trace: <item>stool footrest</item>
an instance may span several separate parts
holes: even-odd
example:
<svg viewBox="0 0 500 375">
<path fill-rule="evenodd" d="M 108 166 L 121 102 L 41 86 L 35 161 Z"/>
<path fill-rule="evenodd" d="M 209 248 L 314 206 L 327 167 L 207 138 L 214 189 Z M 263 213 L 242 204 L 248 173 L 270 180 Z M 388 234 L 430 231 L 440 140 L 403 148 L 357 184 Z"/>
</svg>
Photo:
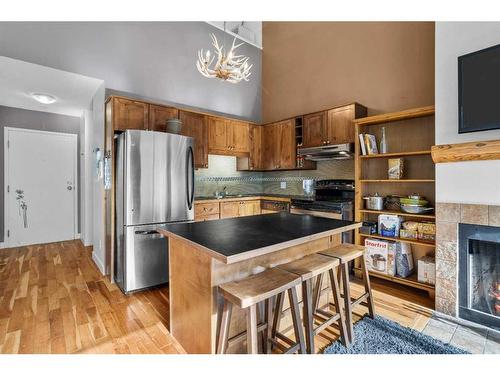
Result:
<svg viewBox="0 0 500 375">
<path fill-rule="evenodd" d="M 364 302 L 369 298 L 369 294 L 370 293 L 366 292 L 365 293 L 356 299 L 351 299 L 352 303 L 352 307 L 356 306 L 361 303 Z"/>
<path fill-rule="evenodd" d="M 290 345 L 294 345 L 297 343 L 283 334 L 279 332 L 277 332 L 276 335 L 276 337 L 284 341 L 288 344 Z"/>
<path fill-rule="evenodd" d="M 232 345 L 233 344 L 244 340 L 245 338 L 246 340 L 247 331 L 245 330 L 228 339 L 228 345 Z M 266 329 L 268 324 L 266 323 L 260 323 L 257 327 L 257 332 L 259 333 Z"/>
<path fill-rule="evenodd" d="M 336 322 L 341 318 L 339 313 L 335 313 L 337 314 L 328 314 L 329 316 L 328 318 L 324 318 L 315 314 L 315 317 L 325 320 L 315 328 L 313 330 L 314 334 L 316 335 L 321 332 L 328 327 L 335 323 L 337 326 Z M 325 313 L 327 312 L 322 312 Z"/>
<path fill-rule="evenodd" d="M 281 350 L 283 354 L 288 354 L 295 353 L 300 348 L 300 344 L 295 344 L 295 342 L 291 340 L 289 341 L 292 341 L 292 346 L 288 347 L 282 344 L 282 343 L 275 339 L 269 339 L 270 342 L 280 350 Z M 283 337 L 286 337 L 288 340 L 288 337 L 284 336 L 279 337 L 284 341 Z"/>
</svg>

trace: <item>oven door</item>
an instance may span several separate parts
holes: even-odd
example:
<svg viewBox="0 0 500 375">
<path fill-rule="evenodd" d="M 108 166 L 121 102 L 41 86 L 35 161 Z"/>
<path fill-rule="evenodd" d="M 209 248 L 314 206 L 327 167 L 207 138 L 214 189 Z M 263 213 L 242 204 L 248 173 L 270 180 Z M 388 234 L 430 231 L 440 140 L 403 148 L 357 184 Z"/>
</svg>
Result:
<svg viewBox="0 0 500 375">
<path fill-rule="evenodd" d="M 346 219 L 348 218 L 343 218 L 342 214 L 338 212 L 331 212 L 317 211 L 298 208 L 292 207 L 290 209 L 290 213 L 293 214 L 311 215 L 314 216 L 327 218 L 331 219 L 348 220 L 352 220 L 352 218 Z M 349 231 L 342 234 L 342 243 L 353 243 L 353 231 Z"/>
<path fill-rule="evenodd" d="M 342 214 L 340 213 L 332 212 L 316 211 L 292 207 L 290 210 L 290 213 L 295 214 L 302 214 L 320 217 L 328 218 L 333 219 L 337 219 L 341 220 L 342 218 Z"/>
</svg>

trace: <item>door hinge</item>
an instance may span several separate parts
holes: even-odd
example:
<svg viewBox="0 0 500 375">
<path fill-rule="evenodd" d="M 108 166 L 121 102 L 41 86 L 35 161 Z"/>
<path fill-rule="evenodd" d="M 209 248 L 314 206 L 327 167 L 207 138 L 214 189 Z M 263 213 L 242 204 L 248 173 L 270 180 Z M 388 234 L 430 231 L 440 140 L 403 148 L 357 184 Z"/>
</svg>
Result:
<svg viewBox="0 0 500 375">
<path fill-rule="evenodd" d="M 7 237 L 10 237 L 10 230 L 7 230 Z"/>
<path fill-rule="evenodd" d="M 10 193 L 10 185 L 8 185 L 7 188 L 7 193 Z"/>
</svg>

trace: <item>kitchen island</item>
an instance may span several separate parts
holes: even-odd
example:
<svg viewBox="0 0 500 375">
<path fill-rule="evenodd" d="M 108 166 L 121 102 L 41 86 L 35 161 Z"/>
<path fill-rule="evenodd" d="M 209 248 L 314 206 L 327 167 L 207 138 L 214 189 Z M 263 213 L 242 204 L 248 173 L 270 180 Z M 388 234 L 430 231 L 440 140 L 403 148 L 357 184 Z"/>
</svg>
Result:
<svg viewBox="0 0 500 375">
<path fill-rule="evenodd" d="M 253 216 L 202 222 L 171 224 L 160 227 L 158 231 L 169 239 L 169 258 L 170 332 L 188 353 L 215 353 L 217 320 L 218 311 L 221 305 L 221 299 L 217 292 L 217 286 L 230 281 L 241 279 L 264 270 L 325 249 L 340 242 L 341 233 L 360 227 L 362 224 L 349 221 L 328 219 L 306 215 L 294 215 L 284 212 L 274 214 Z M 244 313 L 234 310 L 230 336 L 235 335 L 245 329 Z"/>
</svg>

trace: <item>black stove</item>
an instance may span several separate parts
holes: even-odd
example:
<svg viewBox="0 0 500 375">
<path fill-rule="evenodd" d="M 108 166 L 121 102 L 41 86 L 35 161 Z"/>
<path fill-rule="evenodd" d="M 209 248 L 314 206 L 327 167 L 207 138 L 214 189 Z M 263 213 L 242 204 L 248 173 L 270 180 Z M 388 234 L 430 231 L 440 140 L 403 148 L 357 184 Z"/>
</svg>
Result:
<svg viewBox="0 0 500 375">
<path fill-rule="evenodd" d="M 347 220 L 354 220 L 354 205 L 355 189 L 353 180 L 331 180 L 320 180 L 315 182 L 313 199 L 292 199 L 290 213 L 305 214 Z M 342 237 L 344 243 L 353 243 L 353 231 L 343 233 Z"/>
<path fill-rule="evenodd" d="M 342 213 L 343 219 L 345 214 L 347 220 L 352 219 L 353 205 L 355 193 L 354 190 L 354 180 L 338 180 L 330 179 L 328 180 L 319 180 L 315 182 L 314 191 L 314 199 L 312 200 L 292 199 L 292 207 L 313 211 L 326 212 Z M 349 213 L 345 211 L 350 211 L 350 216 Z"/>
</svg>

